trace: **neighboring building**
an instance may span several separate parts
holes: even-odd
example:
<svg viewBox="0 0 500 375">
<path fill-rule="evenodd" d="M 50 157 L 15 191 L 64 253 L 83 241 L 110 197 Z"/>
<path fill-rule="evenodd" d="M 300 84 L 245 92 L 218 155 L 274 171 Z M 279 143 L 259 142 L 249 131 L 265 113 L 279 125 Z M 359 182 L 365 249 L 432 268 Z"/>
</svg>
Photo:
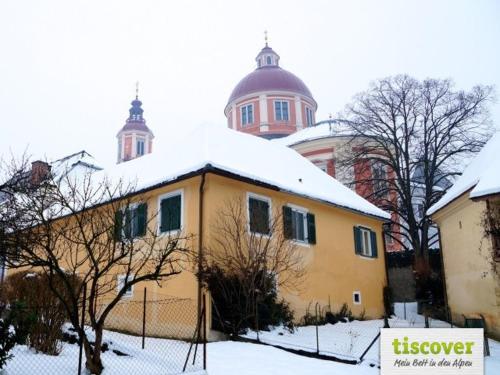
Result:
<svg viewBox="0 0 500 375">
<path fill-rule="evenodd" d="M 16 188 L 25 187 L 35 187 L 49 178 L 57 183 L 66 178 L 77 175 L 81 175 L 98 171 L 102 169 L 91 155 L 84 150 L 78 152 L 56 160 L 51 162 L 36 160 L 31 163 L 31 169 L 22 172 L 0 187 L 0 206 L 5 198 L 5 194 L 8 194 L 10 186 L 16 185 Z M 7 275 L 7 269 L 2 259 L 0 259 L 0 283 Z"/>
<path fill-rule="evenodd" d="M 256 57 L 257 68 L 241 80 L 232 91 L 224 111 L 227 118 L 229 128 L 269 139 L 282 137 L 293 133 L 305 127 L 312 126 L 315 122 L 315 115 L 317 108 L 317 104 L 308 88 L 301 79 L 290 72 L 280 67 L 279 63 L 280 57 L 273 49 L 269 47 L 266 40 L 266 45 Z"/>
<path fill-rule="evenodd" d="M 500 225 L 500 169 L 498 165 L 500 161 L 500 133 L 496 133 L 465 170 L 455 183 L 439 201 L 429 209 L 428 213 L 437 224 L 440 230 L 446 288 L 448 305 L 455 323 L 462 323 L 465 316 L 483 315 L 487 323 L 487 331 L 500 339 L 500 236 L 498 232 Z M 496 224 L 497 231 L 489 234 L 486 228 Z"/>
<path fill-rule="evenodd" d="M 152 152 L 152 143 L 154 136 L 151 130 L 146 126 L 146 122 L 143 116 L 142 102 L 138 99 L 138 95 L 136 93 L 136 98 L 131 103 L 132 106 L 129 111 L 129 115 L 124 126 L 117 134 L 118 146 L 117 162 L 120 163 L 137 158 Z"/>
</svg>

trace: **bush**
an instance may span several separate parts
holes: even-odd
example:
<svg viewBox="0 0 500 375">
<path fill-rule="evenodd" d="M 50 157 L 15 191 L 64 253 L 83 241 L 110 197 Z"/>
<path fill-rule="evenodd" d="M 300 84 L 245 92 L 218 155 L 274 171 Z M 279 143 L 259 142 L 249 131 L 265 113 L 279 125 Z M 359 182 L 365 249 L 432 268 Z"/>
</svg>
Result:
<svg viewBox="0 0 500 375">
<path fill-rule="evenodd" d="M 245 281 L 235 276 L 225 274 L 220 268 L 214 266 L 206 269 L 203 275 L 203 281 L 211 293 L 212 301 L 212 328 L 235 336 L 244 333 L 248 329 L 255 329 L 257 324 L 259 330 L 268 330 L 272 326 L 282 325 L 293 331 L 294 315 L 288 303 L 284 299 L 279 299 L 274 285 L 275 281 L 273 275 L 261 273 L 254 275 L 248 275 L 249 279 L 254 276 L 258 281 L 253 285 L 260 285 L 259 292 L 256 298 L 248 298 L 252 295 L 251 291 L 246 290 Z M 257 310 L 255 305 L 257 302 Z"/>
<path fill-rule="evenodd" d="M 330 311 L 325 314 L 325 318 L 326 322 L 331 324 L 335 324 L 342 321 L 350 321 L 354 320 L 354 317 L 350 309 L 346 303 L 344 303 L 341 307 L 338 312 L 332 312 Z M 364 311 L 361 315 L 359 320 L 364 320 Z"/>
<path fill-rule="evenodd" d="M 60 300 L 49 287 L 49 280 L 48 276 L 42 273 L 18 272 L 8 277 L 5 282 L 4 299 L 12 306 L 17 306 L 19 311 L 16 330 L 18 333 L 20 343 L 24 343 L 38 351 L 51 355 L 58 355 L 61 349 L 62 325 L 66 322 L 67 318 L 66 310 Z M 61 295 L 66 296 L 65 289 L 58 283 L 56 278 L 56 287 Z M 75 287 L 77 281 L 75 278 Z"/>
<path fill-rule="evenodd" d="M 12 316 L 11 312 L 1 307 L 0 312 L 0 369 L 3 369 L 7 361 L 13 357 L 9 354 L 10 350 L 16 345 L 17 341 L 15 331 L 12 326 Z"/>
</svg>

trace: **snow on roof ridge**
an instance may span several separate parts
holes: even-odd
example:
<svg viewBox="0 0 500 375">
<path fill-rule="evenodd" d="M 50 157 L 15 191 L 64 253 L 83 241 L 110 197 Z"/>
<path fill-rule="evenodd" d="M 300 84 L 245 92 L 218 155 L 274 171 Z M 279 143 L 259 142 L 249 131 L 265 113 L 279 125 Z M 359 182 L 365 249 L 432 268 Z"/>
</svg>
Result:
<svg viewBox="0 0 500 375">
<path fill-rule="evenodd" d="M 389 219 L 390 215 L 372 204 L 319 169 L 292 149 L 264 139 L 220 126 L 211 126 L 203 125 L 185 137 L 173 142 L 169 147 L 157 148 L 153 153 L 114 166 L 103 171 L 107 175 L 113 179 L 118 178 L 126 181 L 137 180 L 135 191 L 146 189 L 163 183 L 167 183 L 189 173 L 198 171 L 210 165 L 218 169 L 238 176 L 274 186 L 282 190 L 313 199 L 318 200 L 380 218 Z"/>
<path fill-rule="evenodd" d="M 469 198 L 477 198 L 492 194 L 500 193 L 500 170 L 497 161 L 500 161 L 500 132 L 497 131 L 490 139 L 465 169 L 463 173 L 441 199 L 428 209 L 428 214 L 431 215 L 443 208 L 461 195 L 470 190 Z"/>
<path fill-rule="evenodd" d="M 294 133 L 282 138 L 274 139 L 273 142 L 283 145 L 288 146 L 292 146 L 304 142 L 324 138 L 343 136 L 349 135 L 348 129 L 336 120 L 326 120 L 318 123 L 312 126 L 306 127 Z"/>
</svg>

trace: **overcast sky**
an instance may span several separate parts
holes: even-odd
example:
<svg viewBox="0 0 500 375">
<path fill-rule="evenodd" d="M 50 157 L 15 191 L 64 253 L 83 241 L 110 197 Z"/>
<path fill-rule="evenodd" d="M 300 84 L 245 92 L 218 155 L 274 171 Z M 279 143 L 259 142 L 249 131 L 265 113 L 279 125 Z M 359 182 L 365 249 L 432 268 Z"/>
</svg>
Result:
<svg viewBox="0 0 500 375">
<path fill-rule="evenodd" d="M 255 68 L 254 58 L 264 44 L 264 29 L 269 31 L 269 43 L 281 57 L 281 66 L 299 76 L 309 87 L 319 105 L 317 119 L 324 119 L 342 109 L 356 93 L 367 88 L 371 80 L 395 74 L 407 73 L 416 77 L 452 78 L 459 89 L 468 89 L 475 84 L 490 84 L 500 88 L 500 1 L 460 1 L 456 0 L 376 1 L 304 1 L 180 1 L 152 0 L 49 1 L 2 0 L 0 10 L 0 154 L 22 153 L 25 148 L 35 157 L 57 158 L 84 149 L 91 153 L 105 166 L 116 162 L 116 134 L 124 124 L 138 80 L 145 119 L 159 141 L 190 130 L 197 125 L 209 123 L 226 125 L 223 110 L 231 91 L 241 78 Z M 500 104 L 492 105 L 492 117 L 498 128 L 500 122 Z"/>
</svg>

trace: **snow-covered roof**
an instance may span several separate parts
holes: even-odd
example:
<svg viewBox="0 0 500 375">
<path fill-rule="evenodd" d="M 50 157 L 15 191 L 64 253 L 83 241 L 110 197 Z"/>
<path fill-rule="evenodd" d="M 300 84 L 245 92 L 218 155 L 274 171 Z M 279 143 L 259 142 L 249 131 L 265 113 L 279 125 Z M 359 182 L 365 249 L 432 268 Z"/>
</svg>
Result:
<svg viewBox="0 0 500 375">
<path fill-rule="evenodd" d="M 286 146 L 291 146 L 308 141 L 324 138 L 332 137 L 345 136 L 349 135 L 348 130 L 345 126 L 334 120 L 321 122 L 313 126 L 305 128 L 286 137 L 275 139 L 272 142 Z"/>
<path fill-rule="evenodd" d="M 478 198 L 489 195 L 500 193 L 500 169 L 499 165 L 500 159 L 500 132 L 497 132 L 486 144 L 480 152 L 470 163 L 461 175 L 443 197 L 428 210 L 429 215 L 433 214 L 447 205 L 455 199 L 470 190 L 469 195 L 470 198 Z"/>
<path fill-rule="evenodd" d="M 50 162 L 51 170 L 52 175 L 55 180 L 60 180 L 69 173 L 73 173 L 76 171 L 81 169 L 85 171 L 89 170 L 93 170 L 97 171 L 102 169 L 97 163 L 93 156 L 84 150 L 75 153 L 67 156 L 57 160 Z"/>
<path fill-rule="evenodd" d="M 293 150 L 265 139 L 235 131 L 224 127 L 203 125 L 186 137 L 176 141 L 170 140 L 168 144 L 158 145 L 153 153 L 114 166 L 108 169 L 95 173 L 95 178 L 104 173 L 110 180 L 133 181 L 135 192 L 162 184 L 174 181 L 181 176 L 198 171 L 208 166 L 244 178 L 270 185 L 284 191 L 322 201 L 351 210 L 385 219 L 390 219 L 390 215 L 369 202 L 322 171 Z"/>
</svg>

